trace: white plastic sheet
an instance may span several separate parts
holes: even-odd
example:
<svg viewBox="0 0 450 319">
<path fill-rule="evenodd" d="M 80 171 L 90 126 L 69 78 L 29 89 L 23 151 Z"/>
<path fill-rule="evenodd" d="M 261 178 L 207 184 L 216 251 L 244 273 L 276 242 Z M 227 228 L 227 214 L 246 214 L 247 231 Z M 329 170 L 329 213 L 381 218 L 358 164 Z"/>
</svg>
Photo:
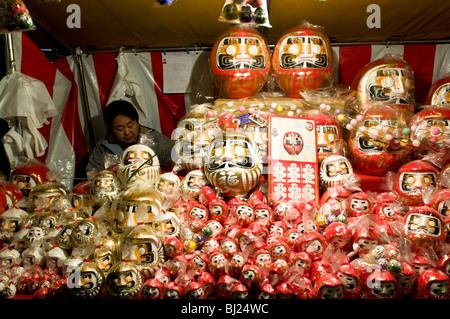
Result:
<svg viewBox="0 0 450 319">
<path fill-rule="evenodd" d="M 47 142 L 38 129 L 44 125 L 49 123 L 48 118 L 52 117 L 58 114 L 56 106 L 43 82 L 26 75 L 19 72 L 14 72 L 6 75 L 0 82 L 0 117 L 8 121 L 11 128 L 4 138 L 4 144 L 12 165 L 19 155 L 24 155 L 30 159 L 44 155 L 45 151 L 48 146 Z"/>
<path fill-rule="evenodd" d="M 137 109 L 139 113 L 143 113 L 146 108 L 145 97 L 144 99 L 143 92 L 142 83 L 138 80 L 129 64 L 129 59 L 134 56 L 120 52 L 116 58 L 118 66 L 117 72 L 113 83 L 111 92 L 108 100 L 108 104 L 116 100 L 122 100 L 122 99 L 130 101 Z"/>
</svg>

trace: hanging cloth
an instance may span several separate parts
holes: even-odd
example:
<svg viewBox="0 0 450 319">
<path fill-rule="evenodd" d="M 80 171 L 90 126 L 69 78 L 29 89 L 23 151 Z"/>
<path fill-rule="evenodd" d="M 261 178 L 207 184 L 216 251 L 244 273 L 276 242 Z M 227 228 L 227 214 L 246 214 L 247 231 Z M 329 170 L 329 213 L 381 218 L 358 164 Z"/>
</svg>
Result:
<svg viewBox="0 0 450 319">
<path fill-rule="evenodd" d="M 58 111 L 48 91 L 43 82 L 26 75 L 19 72 L 13 72 L 7 74 L 0 82 L 0 117 L 8 121 L 11 128 L 2 139 L 12 165 L 15 159 L 21 156 L 25 156 L 31 159 L 37 157 L 44 155 L 48 144 L 38 129 L 43 127 L 44 124 L 49 124 L 48 118 L 57 115 Z"/>
<path fill-rule="evenodd" d="M 140 114 L 146 114 L 145 98 L 144 98 L 142 85 L 132 72 L 129 64 L 128 57 L 131 57 L 132 53 L 130 54 L 126 54 L 123 52 L 119 52 L 117 59 L 118 68 L 113 82 L 111 91 L 110 95 L 108 99 L 108 104 L 113 101 L 118 100 L 126 100 L 132 103 Z"/>
</svg>

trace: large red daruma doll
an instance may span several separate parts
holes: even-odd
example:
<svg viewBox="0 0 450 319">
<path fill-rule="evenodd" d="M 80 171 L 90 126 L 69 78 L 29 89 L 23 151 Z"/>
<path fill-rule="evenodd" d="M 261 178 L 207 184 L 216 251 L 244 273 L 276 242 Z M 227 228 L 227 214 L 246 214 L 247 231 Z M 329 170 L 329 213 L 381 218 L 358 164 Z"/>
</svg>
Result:
<svg viewBox="0 0 450 319">
<path fill-rule="evenodd" d="M 450 105 L 450 75 L 438 80 L 433 84 L 429 91 L 424 104 L 441 106 L 444 104 Z"/>
<path fill-rule="evenodd" d="M 390 105 L 394 105 L 411 112 L 415 113 L 415 83 L 413 71 L 410 65 L 400 58 L 396 56 L 388 54 L 382 58 L 372 61 L 361 68 L 354 78 L 350 89 L 357 91 L 358 98 L 363 105 L 366 105 L 376 101 L 385 103 Z"/>
<path fill-rule="evenodd" d="M 408 114 L 404 111 L 382 105 L 373 105 L 364 115 L 363 120 L 356 125 L 351 131 L 347 141 L 349 152 L 354 168 L 364 174 L 378 176 L 385 176 L 389 171 L 394 171 L 404 163 L 411 151 L 409 146 L 404 146 L 401 141 L 410 137 L 403 134 L 403 129 L 408 127 Z M 378 131 L 381 126 L 382 130 Z"/>
<path fill-rule="evenodd" d="M 272 69 L 276 77 L 276 81 L 279 86 L 289 97 L 300 98 L 302 97 L 301 91 L 309 91 L 323 88 L 329 85 L 332 79 L 333 57 L 330 42 L 327 36 L 320 28 L 308 24 L 304 24 L 294 28 L 283 34 L 276 44 L 272 57 Z"/>
<path fill-rule="evenodd" d="M 271 66 L 270 53 L 266 41 L 260 33 L 253 28 L 240 25 L 231 28 L 224 32 L 216 41 L 212 49 L 210 61 L 216 87 L 219 91 L 219 95 L 228 98 L 238 99 L 252 97 L 261 90 L 267 81 Z"/>
</svg>

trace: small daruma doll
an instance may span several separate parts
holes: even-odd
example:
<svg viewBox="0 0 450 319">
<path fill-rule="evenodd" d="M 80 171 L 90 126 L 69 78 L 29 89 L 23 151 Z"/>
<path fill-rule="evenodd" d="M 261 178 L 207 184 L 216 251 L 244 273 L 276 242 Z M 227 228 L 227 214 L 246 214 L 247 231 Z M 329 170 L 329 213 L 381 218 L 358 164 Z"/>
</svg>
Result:
<svg viewBox="0 0 450 319">
<path fill-rule="evenodd" d="M 399 57 L 390 54 L 379 59 L 372 61 L 361 68 L 354 78 L 351 88 L 356 91 L 359 99 L 363 106 L 375 101 L 382 102 L 395 106 L 400 109 L 403 109 L 414 113 L 415 109 L 415 88 L 414 75 L 411 66 Z"/>
<path fill-rule="evenodd" d="M 217 40 L 213 46 L 210 60 L 216 86 L 219 90 L 219 94 L 224 97 L 236 99 L 252 97 L 262 89 L 266 82 L 271 68 L 270 53 L 266 41 L 258 31 L 254 28 L 237 25 L 224 32 Z"/>
<path fill-rule="evenodd" d="M 354 168 L 364 174 L 379 176 L 384 176 L 389 172 L 397 169 L 400 165 L 404 163 L 407 157 L 411 153 L 411 148 L 407 146 L 409 137 L 404 130 L 407 128 L 408 113 L 382 104 L 373 104 L 369 110 L 363 115 L 363 119 L 351 131 L 348 140 L 349 155 L 351 157 Z"/>
<path fill-rule="evenodd" d="M 326 34 L 320 28 L 305 23 L 290 30 L 283 34 L 276 44 L 272 57 L 272 65 L 273 71 L 276 77 L 276 82 L 280 87 L 288 96 L 297 98 L 302 96 L 301 92 L 314 90 L 326 87 L 332 82 L 333 57 L 330 42 Z"/>
<path fill-rule="evenodd" d="M 92 179 L 90 186 L 90 193 L 92 198 L 94 202 L 94 206 L 99 207 L 105 204 L 110 203 L 115 199 L 120 192 L 122 187 L 120 180 L 114 172 L 108 170 L 104 170 L 97 173 Z"/>
<path fill-rule="evenodd" d="M 188 172 L 182 180 L 180 188 L 183 196 L 189 199 L 197 199 L 203 186 L 207 185 L 207 181 L 203 169 L 197 169 Z"/>
<path fill-rule="evenodd" d="M 318 162 L 319 164 L 327 157 L 331 155 L 343 155 L 344 151 L 344 140 L 342 132 L 340 127 L 338 123 L 335 118 L 326 114 L 318 112 L 313 112 L 310 116 L 315 122 L 316 127 L 317 143 L 317 148 Z"/>
<path fill-rule="evenodd" d="M 220 189 L 224 195 L 231 196 L 247 195 L 259 182 L 262 173 L 263 161 L 257 145 L 253 139 L 241 133 L 228 133 L 215 137 L 210 145 L 206 164 L 204 170 L 207 180 L 214 186 Z"/>
<path fill-rule="evenodd" d="M 11 182 L 21 190 L 24 196 L 28 196 L 30 190 L 40 183 L 51 180 L 48 176 L 50 172 L 49 168 L 44 164 L 40 162 L 31 160 L 31 161 L 26 162 L 18 164 L 11 172 Z"/>
<path fill-rule="evenodd" d="M 423 196 L 422 191 L 428 188 L 437 190 L 437 180 L 439 172 L 437 168 L 431 163 L 421 160 L 415 160 L 402 165 L 396 173 L 394 184 L 398 197 L 405 205 L 412 206 L 418 206 L 423 205 Z"/>
<path fill-rule="evenodd" d="M 172 133 L 172 141 L 174 141 L 174 146 L 172 152 L 177 154 L 178 160 L 173 162 L 179 162 L 182 167 L 188 171 L 196 170 L 203 167 L 204 163 L 204 157 L 207 151 L 209 144 L 214 137 L 215 125 L 214 121 L 207 122 L 205 115 L 212 111 L 212 105 L 205 103 L 203 104 L 193 105 L 191 111 L 186 114 L 178 123 L 176 128 Z"/>
<path fill-rule="evenodd" d="M 353 175 L 353 167 L 349 160 L 345 156 L 341 155 L 331 155 L 322 161 L 320 168 L 319 175 L 321 187 L 324 189 L 326 189 L 331 186 L 342 185 Z"/>
<path fill-rule="evenodd" d="M 443 218 L 437 211 L 430 207 L 424 206 L 412 208 L 405 216 L 405 228 L 406 234 L 417 247 L 426 246 L 433 248 L 438 248 L 445 240 L 447 235 Z"/>
</svg>

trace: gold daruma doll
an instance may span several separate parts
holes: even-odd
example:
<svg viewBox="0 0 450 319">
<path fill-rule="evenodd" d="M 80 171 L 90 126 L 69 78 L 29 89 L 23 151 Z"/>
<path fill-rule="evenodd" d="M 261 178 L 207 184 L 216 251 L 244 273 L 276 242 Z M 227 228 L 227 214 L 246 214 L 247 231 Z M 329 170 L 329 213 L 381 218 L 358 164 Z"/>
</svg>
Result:
<svg viewBox="0 0 450 319">
<path fill-rule="evenodd" d="M 213 139 L 210 145 L 204 170 L 206 177 L 211 184 L 219 189 L 228 196 L 232 196 L 245 195 L 249 192 L 259 183 L 262 172 L 262 158 L 257 145 L 255 141 L 249 137 L 241 133 L 229 133 L 220 135 Z"/>
<path fill-rule="evenodd" d="M 424 104 L 428 104 L 442 106 L 443 104 L 450 105 L 450 76 L 446 76 L 438 80 L 433 84 L 428 93 Z"/>
<path fill-rule="evenodd" d="M 358 98 L 364 106 L 373 102 L 382 102 L 390 105 L 394 105 L 406 110 L 414 113 L 415 109 L 415 84 L 413 71 L 410 65 L 398 56 L 388 54 L 382 58 L 372 61 L 361 68 L 354 78 L 351 88 L 357 92 Z"/>
<path fill-rule="evenodd" d="M 294 28 L 283 34 L 275 46 L 272 58 L 272 69 L 276 77 L 276 81 L 280 88 L 290 97 L 302 97 L 301 92 L 323 88 L 329 85 L 332 79 L 333 57 L 330 42 L 326 34 L 320 28 L 312 26 L 308 24 L 305 24 Z"/>
<path fill-rule="evenodd" d="M 219 91 L 219 95 L 228 98 L 235 98 L 235 99 L 252 97 L 262 89 L 266 82 L 271 68 L 270 53 L 266 41 L 256 29 L 240 25 L 231 28 L 224 32 L 216 41 L 212 49 L 210 61 L 216 87 Z"/>
</svg>

